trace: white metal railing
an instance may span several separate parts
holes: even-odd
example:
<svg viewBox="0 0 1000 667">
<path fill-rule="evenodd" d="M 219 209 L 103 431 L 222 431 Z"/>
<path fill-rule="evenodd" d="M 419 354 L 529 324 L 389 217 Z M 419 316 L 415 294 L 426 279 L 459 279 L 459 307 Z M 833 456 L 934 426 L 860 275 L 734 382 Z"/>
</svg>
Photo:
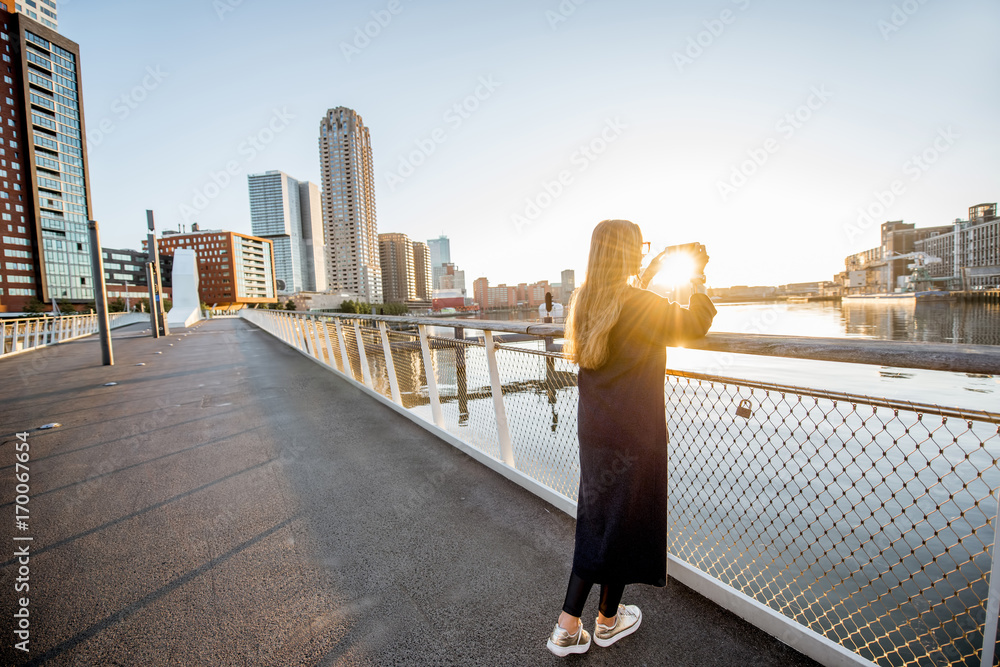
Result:
<svg viewBox="0 0 1000 667">
<path fill-rule="evenodd" d="M 51 316 L 11 319 L 0 319 L 0 358 L 91 335 L 98 332 L 98 321 L 96 313 L 83 315 Z M 137 323 L 149 322 L 149 315 L 142 313 L 122 313 L 109 313 L 109 324 L 112 329 Z"/>
<path fill-rule="evenodd" d="M 992 664 L 1000 600 L 1000 564 L 995 527 L 1000 509 L 1000 414 L 666 370 L 664 386 L 670 442 L 670 575 L 824 664 L 853 665 Z M 579 482 L 576 367 L 551 350 L 562 327 L 516 323 L 250 310 L 241 316 L 335 372 L 481 462 L 574 516 Z M 1000 373 L 1000 350 L 989 346 L 956 346 L 782 337 L 711 334 L 691 348 L 869 363 L 981 373 Z M 482 338 L 466 339 L 465 331 L 482 331 Z M 454 336 L 442 336 L 434 327 L 456 330 Z"/>
</svg>

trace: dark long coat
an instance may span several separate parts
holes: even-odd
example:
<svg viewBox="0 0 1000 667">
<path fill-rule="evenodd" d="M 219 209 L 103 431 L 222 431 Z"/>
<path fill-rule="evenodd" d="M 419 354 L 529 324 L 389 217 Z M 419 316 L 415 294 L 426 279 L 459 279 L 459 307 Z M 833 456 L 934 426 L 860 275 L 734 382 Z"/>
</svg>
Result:
<svg viewBox="0 0 1000 667">
<path fill-rule="evenodd" d="M 667 436 L 664 387 L 666 346 L 705 336 L 717 311 L 707 296 L 694 294 L 687 309 L 650 291 L 632 288 L 609 338 L 610 357 L 599 369 L 580 369 L 578 428 L 581 470 L 573 571 L 583 579 L 596 583 L 665 585 L 667 573 Z"/>
</svg>

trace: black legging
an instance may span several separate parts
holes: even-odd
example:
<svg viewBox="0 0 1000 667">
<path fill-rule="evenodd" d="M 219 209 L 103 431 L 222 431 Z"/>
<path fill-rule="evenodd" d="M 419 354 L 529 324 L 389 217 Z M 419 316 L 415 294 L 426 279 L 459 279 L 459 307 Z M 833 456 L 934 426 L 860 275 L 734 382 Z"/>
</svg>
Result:
<svg viewBox="0 0 1000 667">
<path fill-rule="evenodd" d="M 586 601 L 594 582 L 586 581 L 573 572 L 571 575 L 563 608 L 563 611 L 575 617 L 581 617 L 583 612 Z M 607 618 L 615 616 L 625 588 L 624 584 L 602 584 L 599 612 Z"/>
</svg>

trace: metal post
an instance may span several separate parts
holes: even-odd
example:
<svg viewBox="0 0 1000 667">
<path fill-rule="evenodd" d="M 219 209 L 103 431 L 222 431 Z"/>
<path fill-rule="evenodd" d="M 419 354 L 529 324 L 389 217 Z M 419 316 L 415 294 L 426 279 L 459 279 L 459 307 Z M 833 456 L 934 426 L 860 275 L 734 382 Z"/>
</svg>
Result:
<svg viewBox="0 0 1000 667">
<path fill-rule="evenodd" d="M 101 343 L 103 365 L 109 366 L 114 364 L 113 354 L 108 313 L 104 268 L 99 233 L 98 223 L 94 221 L 89 221 L 88 226 L 90 241 L 92 270 L 94 279 L 95 300 L 97 308 L 97 320 Z"/>
<path fill-rule="evenodd" d="M 318 360 L 323 361 L 323 350 L 322 343 L 320 336 L 319 328 L 317 319 L 315 315 L 307 316 L 310 323 L 309 328 L 311 340 L 313 347 L 313 356 Z"/>
<path fill-rule="evenodd" d="M 456 343 L 455 353 L 457 393 L 459 412 L 459 424 L 463 425 L 467 424 L 469 415 L 468 402 L 468 387 L 466 365 L 466 351 L 465 346 L 461 343 Z M 462 327 L 454 327 L 454 338 L 460 342 L 465 339 L 465 329 Z"/>
<path fill-rule="evenodd" d="M 987 606 L 983 629 L 983 644 L 981 666 L 986 667 L 993 667 L 998 621 L 998 615 L 1000 615 L 1000 491 L 997 496 L 997 514 L 994 519 L 993 525 L 994 531 L 994 539 L 992 559 L 992 565 L 989 577 L 989 589 Z"/>
<path fill-rule="evenodd" d="M 502 388 L 500 380 L 495 345 L 491 331 L 484 330 L 484 336 L 486 348 L 486 353 L 490 377 L 502 461 L 511 467 L 515 467 L 515 463 L 511 438 L 503 401 Z"/>
<path fill-rule="evenodd" d="M 151 310 L 155 308 L 157 312 L 158 329 L 159 335 L 165 336 L 169 335 L 169 327 L 166 320 L 162 295 L 161 269 L 159 260 L 158 245 L 155 233 L 155 226 L 153 210 L 146 210 L 147 224 L 149 233 L 147 239 L 148 256 L 153 270 L 153 280 L 151 284 L 151 292 L 155 295 L 156 302 L 150 301 Z"/>
<path fill-rule="evenodd" d="M 302 316 L 300 321 L 302 322 L 307 339 L 307 345 L 310 355 L 317 359 L 321 358 L 315 335 L 312 316 Z"/>
<path fill-rule="evenodd" d="M 33 346 L 35 349 L 42 346 L 43 337 L 42 333 L 45 320 L 44 318 L 39 318 L 35 323 L 35 334 Z"/>
<path fill-rule="evenodd" d="M 22 347 L 19 340 L 19 335 L 18 331 L 19 327 L 19 320 L 15 320 L 13 328 L 13 337 L 12 352 L 16 352 L 21 351 Z"/>
<path fill-rule="evenodd" d="M 362 334 L 360 329 L 359 320 L 354 320 L 354 328 L 356 335 L 356 341 L 359 353 L 360 362 L 364 384 L 370 389 L 374 389 L 369 367 L 366 356 Z"/>
<path fill-rule="evenodd" d="M 329 321 L 321 319 L 317 321 L 322 323 L 322 327 L 325 340 L 325 346 L 327 354 L 327 364 L 332 368 L 336 368 L 337 366 L 329 333 Z"/>
<path fill-rule="evenodd" d="M 381 320 L 378 324 L 381 336 L 388 377 L 390 386 L 392 400 L 397 404 L 402 406 L 402 402 L 392 356 L 390 343 L 387 332 L 387 324 Z"/>
<path fill-rule="evenodd" d="M 145 266 L 146 270 L 147 283 L 149 287 L 150 321 L 150 328 L 154 338 L 160 338 L 160 330 L 158 314 L 158 310 L 155 306 L 157 294 L 155 285 L 153 263 L 147 262 Z"/>
<path fill-rule="evenodd" d="M 422 353 L 425 371 L 426 380 L 434 423 L 441 429 L 445 428 L 444 418 L 442 413 L 436 379 L 436 375 L 430 349 L 425 325 L 418 325 Z"/>
<path fill-rule="evenodd" d="M 335 318 L 335 329 L 338 340 L 341 357 L 341 363 L 343 367 L 343 372 L 353 379 L 357 379 L 353 372 L 353 367 L 348 356 L 346 346 L 346 340 L 342 330 L 340 318 Z"/>
<path fill-rule="evenodd" d="M 293 316 L 301 328 L 301 337 L 303 340 L 302 345 L 305 352 L 310 356 L 315 356 L 315 351 L 312 342 L 312 337 L 310 329 L 310 324 L 308 318 L 297 314 Z"/>
</svg>

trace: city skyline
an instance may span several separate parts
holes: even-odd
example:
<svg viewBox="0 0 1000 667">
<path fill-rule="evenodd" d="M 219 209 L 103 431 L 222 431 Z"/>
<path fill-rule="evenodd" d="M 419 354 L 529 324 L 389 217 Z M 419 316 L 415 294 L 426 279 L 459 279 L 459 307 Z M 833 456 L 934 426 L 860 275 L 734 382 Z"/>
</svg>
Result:
<svg viewBox="0 0 1000 667">
<path fill-rule="evenodd" d="M 70 4 L 60 8 L 60 31 L 85 46 L 89 140 L 95 181 L 95 213 L 108 246 L 134 246 L 141 234 L 142 212 L 153 207 L 163 228 L 192 223 L 250 231 L 244 175 L 276 168 L 318 181 L 314 120 L 336 104 L 357 110 L 371 128 L 380 228 L 427 240 L 444 233 L 463 249 L 462 264 L 469 275 L 509 283 L 573 267 L 583 278 L 591 229 L 606 216 L 632 218 L 655 246 L 699 240 L 710 248 L 709 281 L 712 285 L 767 284 L 827 280 L 842 269 L 844 256 L 878 243 L 879 224 L 898 219 L 921 227 L 948 224 L 973 203 L 997 201 L 989 158 L 1000 142 L 989 113 L 999 94 L 984 86 L 1000 48 L 989 36 L 1000 18 L 996 4 L 972 1 L 948 5 L 882 2 L 859 5 L 762 4 L 742 0 L 710 8 L 691 2 L 664 7 L 648 2 L 543 5 L 516 1 L 502 7 L 402 4 L 395 14 L 382 5 L 341 10 L 295 2 L 286 9 L 312 17 L 277 56 L 256 54 L 245 48 L 273 30 L 265 8 L 224 2 L 227 10 L 187 1 L 168 7 L 136 7 L 114 48 L 98 13 Z M 138 143 L 156 156 L 140 180 L 124 172 Z M 159 36 L 140 27 L 139 21 L 187 36 L 184 41 Z M 197 115 L 177 105 L 190 95 L 199 97 Z M 308 59 L 316 65 L 301 74 L 291 63 Z M 123 50 L 135 55 L 128 65 L 116 56 Z M 185 129 L 176 136 L 159 128 Z"/>
</svg>

